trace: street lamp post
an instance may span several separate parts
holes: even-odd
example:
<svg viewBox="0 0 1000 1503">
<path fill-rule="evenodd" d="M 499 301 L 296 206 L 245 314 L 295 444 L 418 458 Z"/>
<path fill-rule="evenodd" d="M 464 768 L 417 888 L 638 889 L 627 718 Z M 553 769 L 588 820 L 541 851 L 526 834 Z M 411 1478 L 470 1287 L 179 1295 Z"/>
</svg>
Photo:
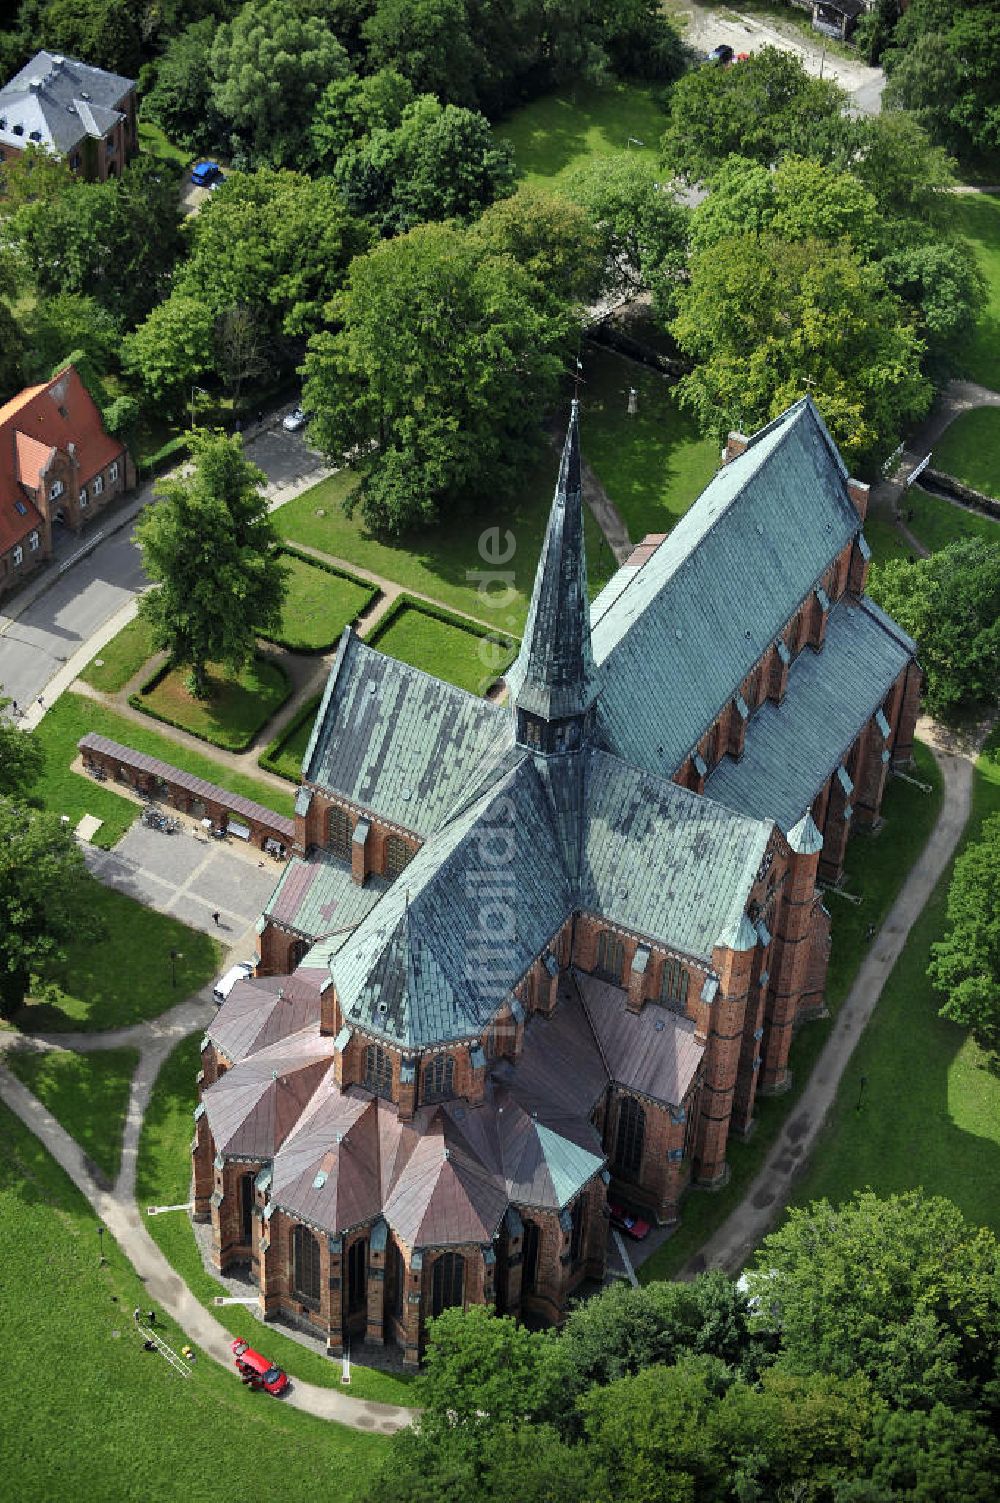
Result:
<svg viewBox="0 0 1000 1503">
<path fill-rule="evenodd" d="M 861 1110 L 864 1093 L 867 1082 L 867 1076 L 862 1074 L 860 1078 L 858 1098 L 856 1108 L 857 1112 Z"/>
<path fill-rule="evenodd" d="M 103 1223 L 99 1222 L 98 1225 L 99 1247 L 99 1266 L 104 1266 L 106 1262 L 103 1252 L 103 1240 L 104 1228 Z"/>
<path fill-rule="evenodd" d="M 172 948 L 169 952 L 171 967 L 171 974 L 172 988 L 176 988 L 176 961 L 183 958 L 182 952 Z"/>
</svg>

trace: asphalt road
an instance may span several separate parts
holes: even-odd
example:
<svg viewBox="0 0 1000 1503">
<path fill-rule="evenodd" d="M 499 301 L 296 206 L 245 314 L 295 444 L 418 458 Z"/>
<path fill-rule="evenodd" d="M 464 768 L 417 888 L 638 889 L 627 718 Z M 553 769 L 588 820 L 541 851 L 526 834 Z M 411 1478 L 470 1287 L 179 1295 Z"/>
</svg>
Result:
<svg viewBox="0 0 1000 1503">
<path fill-rule="evenodd" d="M 50 565 L 46 577 L 55 581 L 18 615 L 18 599 L 9 602 L 10 617 L 0 612 L 0 687 L 24 709 L 34 703 L 60 668 L 118 611 L 147 586 L 139 552 L 132 540 L 133 521 L 112 533 L 116 518 L 96 519 L 96 532 L 105 534 L 87 556 L 79 558 L 60 578 L 56 576 L 56 564 Z M 321 460 L 306 445 L 301 434 L 289 435 L 278 426 L 247 435 L 247 453 L 269 478 L 268 493 L 271 502 L 287 499 L 316 482 L 324 472 Z M 73 556 L 94 537 L 85 533 L 79 539 L 67 534 L 57 540 L 57 558 L 61 561 Z M 131 501 L 146 505 L 152 497 L 152 487 L 146 485 Z"/>
</svg>

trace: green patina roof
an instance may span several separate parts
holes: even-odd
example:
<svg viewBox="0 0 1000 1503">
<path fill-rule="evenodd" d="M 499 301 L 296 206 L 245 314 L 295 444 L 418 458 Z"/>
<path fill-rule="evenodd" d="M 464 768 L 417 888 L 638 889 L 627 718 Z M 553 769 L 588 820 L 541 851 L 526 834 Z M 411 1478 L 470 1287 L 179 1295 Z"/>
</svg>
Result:
<svg viewBox="0 0 1000 1503">
<path fill-rule="evenodd" d="M 363 887 L 352 879 L 350 864 L 319 849 L 306 860 L 295 857 L 286 866 L 264 911 L 264 916 L 309 938 L 327 936 L 358 923 L 377 902 L 389 885 L 382 877 L 372 876 Z"/>
<path fill-rule="evenodd" d="M 559 1207 L 565 1206 L 594 1175 L 603 1168 L 604 1160 L 539 1122 L 535 1124 L 535 1132 Z"/>
<path fill-rule="evenodd" d="M 738 762 L 726 757 L 718 765 L 706 783 L 706 796 L 752 815 L 775 819 L 785 832 L 792 829 L 810 807 L 815 796 L 848 751 L 863 724 L 875 715 L 895 680 L 913 654 L 915 644 L 868 599 L 856 605 L 842 599 L 830 612 L 822 652 L 802 651 L 791 668 L 782 705 L 767 700 L 752 717 L 747 730 L 744 755 Z"/>
<path fill-rule="evenodd" d="M 600 670 L 599 725 L 609 747 L 625 760 L 672 776 L 835 557 L 861 526 L 848 495 L 844 467 L 814 404 L 807 397 L 754 437 L 745 453 L 723 468 L 642 568 L 621 570 L 594 603 L 591 620 L 594 655 Z"/>
<path fill-rule="evenodd" d="M 303 778 L 423 837 L 438 827 L 484 759 L 512 740 L 509 712 L 367 646 L 348 627 L 343 635 L 303 763 Z"/>
</svg>

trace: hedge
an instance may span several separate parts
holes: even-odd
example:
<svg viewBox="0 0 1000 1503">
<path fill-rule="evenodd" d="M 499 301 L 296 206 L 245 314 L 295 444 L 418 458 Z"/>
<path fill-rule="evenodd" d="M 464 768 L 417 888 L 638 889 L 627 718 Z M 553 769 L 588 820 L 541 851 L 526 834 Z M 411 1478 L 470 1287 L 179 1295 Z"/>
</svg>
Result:
<svg viewBox="0 0 1000 1503">
<path fill-rule="evenodd" d="M 280 758 L 286 745 L 301 729 L 304 724 L 315 717 L 323 696 L 322 692 L 307 700 L 283 729 L 258 757 L 258 764 L 264 768 L 289 781 L 297 784 L 301 781 L 297 774 L 293 779 L 280 765 Z"/>
</svg>

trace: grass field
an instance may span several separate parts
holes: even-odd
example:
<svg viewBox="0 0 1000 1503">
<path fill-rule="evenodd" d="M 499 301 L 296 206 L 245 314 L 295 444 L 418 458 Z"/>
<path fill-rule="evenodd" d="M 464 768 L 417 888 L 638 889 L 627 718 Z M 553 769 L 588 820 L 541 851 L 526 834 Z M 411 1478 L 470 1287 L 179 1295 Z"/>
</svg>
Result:
<svg viewBox="0 0 1000 1503">
<path fill-rule="evenodd" d="M 196 1102 L 195 1078 L 200 1065 L 199 1037 L 193 1036 L 181 1043 L 167 1058 L 156 1081 L 145 1117 L 140 1143 L 136 1194 L 139 1205 L 180 1203 L 188 1200 L 191 1171 L 192 1112 Z M 148 1231 L 202 1303 L 211 1310 L 213 1297 L 224 1290 L 205 1270 L 186 1214 L 176 1212 L 147 1219 Z M 340 1366 L 269 1326 L 257 1334 L 268 1356 L 302 1380 L 337 1388 L 340 1381 Z M 410 1403 L 409 1380 L 352 1364 L 351 1396 L 390 1403 Z M 244 1331 L 255 1326 L 257 1317 L 250 1309 L 240 1314 Z"/>
<path fill-rule="evenodd" d="M 876 566 L 892 560 L 908 557 L 911 551 L 903 538 L 891 521 L 880 512 L 870 511 L 864 523 L 864 535 L 872 551 L 872 563 Z"/>
<path fill-rule="evenodd" d="M 138 126 L 140 150 L 144 153 L 172 163 L 183 168 L 193 161 L 192 153 L 172 143 L 159 126 L 148 120 L 140 120 Z"/>
<path fill-rule="evenodd" d="M 51 980 L 14 1015 L 13 1021 L 23 1032 L 96 1031 L 123 1026 L 153 1018 L 203 986 L 219 968 L 223 947 L 211 936 L 188 927 L 178 919 L 149 908 L 87 876 L 90 891 L 87 906 L 104 920 L 106 934 L 99 940 L 76 941 L 67 947 L 67 960 L 51 969 Z M 171 949 L 178 953 L 172 967 L 170 959 Z"/>
<path fill-rule="evenodd" d="M 227 767 L 223 763 L 179 745 L 163 733 L 141 725 L 88 698 L 71 692 L 64 694 L 46 714 L 36 732 L 47 755 L 42 777 L 34 790 L 49 810 L 69 816 L 74 826 L 86 812 L 106 821 L 92 842 L 109 849 L 139 815 L 138 805 L 84 775 L 69 769 L 77 754 L 77 741 L 87 732 L 98 733 L 162 760 L 285 815 L 291 815 L 294 796 Z"/>
<path fill-rule="evenodd" d="M 892 779 L 886 791 L 883 808 L 887 823 L 876 837 L 861 832 L 850 841 L 845 866 L 845 890 L 863 899 L 858 907 L 831 894 L 827 903 L 832 917 L 832 949 L 826 995 L 832 1018 L 809 1023 L 794 1039 L 790 1054 L 792 1089 L 783 1096 L 756 1099 L 756 1131 L 747 1143 L 731 1139 L 726 1152 L 732 1175 L 723 1193 L 692 1192 L 684 1198 L 678 1230 L 639 1271 L 641 1281 L 674 1277 L 741 1200 L 790 1112 L 794 1110 L 869 943 L 866 937 L 868 926 L 881 924 L 912 866 L 917 860 L 936 819 L 941 801 L 941 779 L 929 750 L 917 742 L 917 777 L 934 785 L 930 796 L 900 779 Z"/>
<path fill-rule="evenodd" d="M 80 674 L 80 678 L 96 689 L 112 694 L 122 689 L 129 680 L 135 676 L 155 652 L 149 625 L 143 618 L 137 617 L 108 642 Z"/>
<path fill-rule="evenodd" d="M 632 150 L 644 150 L 655 157 L 667 120 L 652 91 L 637 85 L 611 84 L 602 87 L 581 85 L 531 101 L 496 127 L 497 136 L 513 145 L 517 169 L 530 183 L 548 183 L 593 157 Z M 627 145 L 631 138 L 644 146 Z"/>
<path fill-rule="evenodd" d="M 305 703 L 291 721 L 260 757 L 259 761 L 273 772 L 297 784 L 301 781 L 302 764 L 322 695 L 317 695 Z"/>
<path fill-rule="evenodd" d="M 372 1496 L 372 1473 L 385 1453 L 384 1440 L 318 1420 L 249 1390 L 207 1357 L 196 1356 L 192 1378 L 184 1380 L 157 1353 L 146 1353 L 133 1329 L 131 1311 L 150 1304 L 146 1290 L 109 1235 L 102 1240 L 107 1263 L 99 1266 L 97 1222 L 87 1203 L 22 1124 L 0 1107 L 4 1152 L 0 1160 L 0 1259 L 4 1272 L 4 1297 L 0 1305 L 0 1343 L 11 1401 L 0 1410 L 0 1438 L 6 1494 L 22 1503 L 88 1498 L 97 1503 L 168 1503 L 210 1495 L 216 1503 L 246 1503 L 247 1495 L 319 1497 L 361 1501 Z M 159 1310 L 157 1326 L 175 1350 L 185 1342 L 184 1334 Z"/>
<path fill-rule="evenodd" d="M 304 559 L 289 553 L 283 553 L 282 561 L 287 571 L 287 589 L 280 627 L 272 639 L 292 651 L 316 652 L 326 650 L 335 644 L 347 624 L 355 620 L 373 600 L 377 592 L 374 587 L 311 564 Z"/>
<path fill-rule="evenodd" d="M 931 944 L 945 934 L 949 868 L 917 922 L 885 988 L 874 1015 L 848 1065 L 827 1127 L 796 1193 L 796 1204 L 824 1196 L 837 1203 L 867 1185 L 884 1195 L 916 1186 L 952 1199 L 969 1219 L 1000 1232 L 1000 1079 L 962 1028 L 937 1016 L 942 999 L 925 976 Z M 985 816 L 1000 810 L 1000 734 L 995 734 L 975 770 L 972 812 L 962 845 L 976 838 Z M 860 1111 L 861 1078 L 866 1080 Z"/>
<path fill-rule="evenodd" d="M 973 337 L 967 345 L 961 374 L 993 389 L 1000 389 L 1000 197 L 982 194 L 957 196 L 954 204 L 957 226 L 973 245 L 978 263 L 987 281 L 989 291 L 987 304 Z"/>
<path fill-rule="evenodd" d="M 159 717 L 225 750 L 245 751 L 259 731 L 288 698 L 291 692 L 291 684 L 283 668 L 278 663 L 257 656 L 233 678 L 221 664 L 207 664 L 208 698 L 197 700 L 186 687 L 187 671 L 181 668 L 170 670 L 149 692 L 130 697 L 136 708 Z"/>
<path fill-rule="evenodd" d="M 28 1087 L 70 1134 L 97 1167 L 109 1185 L 114 1184 L 120 1165 L 122 1140 L 131 1079 L 139 1060 L 138 1050 L 123 1048 L 84 1054 L 19 1048 L 7 1050 L 3 1060 L 9 1070 Z"/>
<path fill-rule="evenodd" d="M 585 357 L 581 407 L 581 443 L 583 452 L 622 515 L 634 543 L 650 532 L 669 532 L 702 491 L 720 466 L 718 445 L 702 437 L 693 419 L 678 407 L 669 384 L 658 374 L 614 353 L 589 347 Z M 633 417 L 626 416 L 629 386 L 638 390 L 638 411 Z"/>
<path fill-rule="evenodd" d="M 1000 498 L 1000 408 L 979 408 L 960 414 L 936 443 L 933 455 L 933 467 L 955 477 L 973 488 L 993 497 Z M 989 526 L 989 518 L 983 519 Z M 1000 339 L 1000 324 L 997 335 Z"/>
<path fill-rule="evenodd" d="M 475 694 L 485 694 L 492 683 L 505 672 L 514 656 L 515 647 L 510 638 L 486 637 L 464 626 L 458 618 L 447 620 L 424 608 L 418 602 L 401 598 L 368 639 L 371 646 L 388 655 Z"/>
<path fill-rule="evenodd" d="M 532 585 L 558 474 L 558 454 L 549 449 L 527 475 L 517 500 L 503 504 L 489 497 L 475 499 L 467 512 L 443 526 L 419 535 L 387 542 L 368 534 L 358 513 L 349 519 L 342 510 L 342 501 L 356 483 L 356 477 L 345 471 L 331 477 L 274 511 L 273 517 L 280 536 L 350 564 L 360 565 L 404 588 L 469 615 L 497 629 L 520 635 L 526 618 Z M 589 511 L 585 516 L 588 563 L 592 594 L 610 577 L 615 564 Z M 508 531 L 513 541 L 513 554 L 500 566 L 489 560 L 509 553 Z M 499 540 L 492 537 L 492 529 L 499 529 Z"/>
</svg>

